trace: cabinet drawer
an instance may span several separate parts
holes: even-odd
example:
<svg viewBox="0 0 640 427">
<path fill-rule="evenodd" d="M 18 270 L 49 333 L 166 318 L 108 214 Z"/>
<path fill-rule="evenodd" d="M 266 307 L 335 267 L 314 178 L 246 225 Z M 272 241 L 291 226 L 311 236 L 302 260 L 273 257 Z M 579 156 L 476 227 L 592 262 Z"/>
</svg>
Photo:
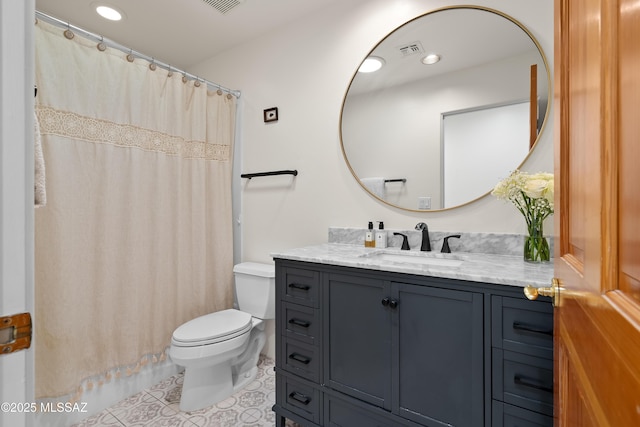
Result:
<svg viewBox="0 0 640 427">
<path fill-rule="evenodd" d="M 406 424 L 396 423 L 386 418 L 376 417 L 371 409 L 366 409 L 360 408 L 336 398 L 332 396 L 327 396 L 325 402 L 326 409 L 325 416 L 325 420 L 328 420 L 327 426 L 332 427 L 352 427 L 356 426 L 377 427 L 382 427 L 403 426 Z"/>
<path fill-rule="evenodd" d="M 321 400 L 320 390 L 283 375 L 278 375 L 276 382 L 278 403 L 286 409 L 316 424 L 320 424 Z"/>
<path fill-rule="evenodd" d="M 288 338 L 292 338 L 315 346 L 319 338 L 320 326 L 318 310 L 296 304 L 282 303 L 282 315 L 280 321 L 279 330 Z"/>
<path fill-rule="evenodd" d="M 551 304 L 546 302 L 537 302 L 514 298 L 496 296 L 492 297 L 492 319 L 493 323 L 492 340 L 492 346 L 540 357 L 553 358 L 553 308 Z"/>
<path fill-rule="evenodd" d="M 492 403 L 492 427 L 553 427 L 553 417 L 519 408 L 518 407 L 494 400 Z"/>
<path fill-rule="evenodd" d="M 283 368 L 290 372 L 314 382 L 319 382 L 320 378 L 319 368 L 320 364 L 320 356 L 317 347 L 297 341 L 289 339 L 283 339 L 282 342 Z"/>
<path fill-rule="evenodd" d="M 493 398 L 526 409 L 548 415 L 553 417 L 553 360 L 529 356 L 523 354 L 494 349 L 493 354 Z"/>
<path fill-rule="evenodd" d="M 286 267 L 282 269 L 282 276 L 279 284 L 282 300 L 317 308 L 319 306 L 320 284 L 320 273 L 316 271 L 290 267 Z"/>
</svg>

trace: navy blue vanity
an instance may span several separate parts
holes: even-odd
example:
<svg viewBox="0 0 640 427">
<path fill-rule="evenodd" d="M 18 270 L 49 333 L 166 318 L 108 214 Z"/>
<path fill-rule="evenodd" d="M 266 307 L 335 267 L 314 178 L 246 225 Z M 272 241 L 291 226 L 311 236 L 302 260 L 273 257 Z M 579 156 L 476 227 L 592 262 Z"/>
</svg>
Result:
<svg viewBox="0 0 640 427">
<path fill-rule="evenodd" d="M 524 297 L 522 287 L 526 283 L 543 286 L 549 284 L 553 271 L 552 265 L 531 265 L 514 256 L 462 254 L 448 256 L 433 253 L 432 258 L 459 260 L 460 264 L 436 261 L 419 264 L 391 259 L 385 255 L 401 255 L 400 251 L 367 249 L 346 245 L 327 244 L 274 254 L 276 265 L 276 426 L 284 426 L 285 417 L 305 426 L 528 426 L 553 426 L 553 308 L 549 298 L 531 302 Z"/>
</svg>

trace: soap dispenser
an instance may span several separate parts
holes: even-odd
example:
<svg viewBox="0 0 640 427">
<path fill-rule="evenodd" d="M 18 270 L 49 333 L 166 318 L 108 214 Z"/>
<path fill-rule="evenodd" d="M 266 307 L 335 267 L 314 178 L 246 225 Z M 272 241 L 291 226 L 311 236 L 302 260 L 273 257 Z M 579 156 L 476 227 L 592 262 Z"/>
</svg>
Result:
<svg viewBox="0 0 640 427">
<path fill-rule="evenodd" d="M 375 234 L 375 247 L 378 248 L 386 248 L 387 246 L 387 235 L 385 230 L 384 229 L 384 223 L 381 221 L 379 221 L 379 225 L 378 229 Z"/>
<path fill-rule="evenodd" d="M 373 226 L 373 222 L 370 221 L 368 224 L 368 228 L 365 234 L 365 247 L 375 247 L 375 242 Z"/>
</svg>

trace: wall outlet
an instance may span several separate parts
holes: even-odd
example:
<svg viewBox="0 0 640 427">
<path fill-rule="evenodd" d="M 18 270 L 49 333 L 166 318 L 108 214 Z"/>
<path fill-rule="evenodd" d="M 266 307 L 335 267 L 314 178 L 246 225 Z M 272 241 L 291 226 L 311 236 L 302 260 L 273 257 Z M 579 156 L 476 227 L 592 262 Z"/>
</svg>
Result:
<svg viewBox="0 0 640 427">
<path fill-rule="evenodd" d="M 427 210 L 431 209 L 431 197 L 418 197 L 418 210 Z"/>
</svg>

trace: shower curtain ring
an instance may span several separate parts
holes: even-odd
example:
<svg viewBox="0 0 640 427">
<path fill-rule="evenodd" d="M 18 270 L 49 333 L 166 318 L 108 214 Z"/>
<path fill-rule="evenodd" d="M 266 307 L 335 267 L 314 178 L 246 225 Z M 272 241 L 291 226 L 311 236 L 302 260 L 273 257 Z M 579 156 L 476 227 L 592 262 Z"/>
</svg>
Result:
<svg viewBox="0 0 640 427">
<path fill-rule="evenodd" d="M 107 47 L 103 40 L 104 40 L 104 37 L 102 35 L 100 41 L 96 46 L 99 51 L 103 52 L 105 51 Z"/>
<path fill-rule="evenodd" d="M 67 23 L 67 28 L 63 33 L 66 38 L 70 40 L 74 38 L 74 34 L 70 29 L 70 25 L 71 24 Z"/>
<path fill-rule="evenodd" d="M 155 63 L 155 60 L 156 59 L 152 58 L 152 61 L 149 65 L 149 69 L 153 71 L 154 71 L 158 68 L 157 67 Z"/>
<path fill-rule="evenodd" d="M 128 55 L 126 57 L 127 61 L 132 63 L 133 62 L 134 62 L 135 57 L 133 56 L 131 48 L 130 51 Z"/>
<path fill-rule="evenodd" d="M 170 64 L 168 67 L 168 73 L 167 77 L 172 77 L 173 73 L 172 67 Z"/>
<path fill-rule="evenodd" d="M 201 83 L 200 82 L 199 77 L 196 77 L 196 81 L 194 82 L 194 86 L 196 87 L 200 87 Z"/>
<path fill-rule="evenodd" d="M 183 73 L 182 81 L 183 83 L 187 83 L 188 79 L 186 75 L 186 73 Z"/>
</svg>

